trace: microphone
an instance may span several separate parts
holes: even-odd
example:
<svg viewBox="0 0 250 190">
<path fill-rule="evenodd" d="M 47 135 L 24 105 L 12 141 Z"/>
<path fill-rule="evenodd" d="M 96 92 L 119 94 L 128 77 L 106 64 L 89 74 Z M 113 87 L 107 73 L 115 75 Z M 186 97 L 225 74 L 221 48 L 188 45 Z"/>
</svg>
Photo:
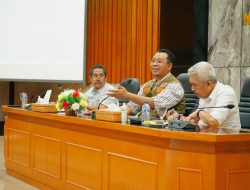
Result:
<svg viewBox="0 0 250 190">
<path fill-rule="evenodd" d="M 226 108 L 231 109 L 235 107 L 235 105 L 231 104 L 227 104 L 229 105 L 221 106 L 207 107 L 201 107 L 196 109 L 203 109 L 216 108 Z"/>
<path fill-rule="evenodd" d="M 34 97 L 31 102 L 32 103 L 34 103 L 35 99 L 39 97 L 40 95 L 40 97 L 45 95 L 47 92 L 49 90 L 61 89 L 62 88 L 62 84 L 58 83 L 60 84 L 57 84 L 57 86 L 47 90 L 46 90 L 35 96 Z"/>
<path fill-rule="evenodd" d="M 125 86 L 128 84 L 129 84 L 134 80 L 130 78 L 128 79 L 121 82 L 120 81 L 120 85 L 124 87 Z M 98 103 L 98 108 L 97 109 L 99 110 L 101 103 L 109 97 L 111 96 L 107 95 L 107 97 L 106 97 L 100 101 L 99 105 Z"/>
<path fill-rule="evenodd" d="M 31 103 L 34 103 L 35 99 L 39 97 L 40 96 L 42 96 L 46 94 L 47 90 L 45 91 L 44 91 L 37 95 L 32 99 Z"/>
<path fill-rule="evenodd" d="M 98 105 L 98 108 L 97 109 L 99 110 L 101 103 L 109 97 L 109 95 L 108 95 L 103 99 L 102 99 Z"/>
<path fill-rule="evenodd" d="M 180 120 L 171 120 L 170 122 L 169 120 L 168 127 L 170 129 L 178 130 L 191 131 L 198 131 L 196 132 L 200 131 L 200 130 L 198 126 L 198 125 L 188 122 Z M 198 110 L 199 110 L 211 108 L 226 108 L 231 109 L 235 107 L 235 105 L 231 104 L 227 104 L 229 105 L 221 106 L 206 107 L 202 107 L 195 109 Z"/>
<path fill-rule="evenodd" d="M 128 79 L 119 83 L 121 84 L 119 85 L 124 86 L 131 83 L 132 81 L 131 77 L 130 79 Z"/>
</svg>

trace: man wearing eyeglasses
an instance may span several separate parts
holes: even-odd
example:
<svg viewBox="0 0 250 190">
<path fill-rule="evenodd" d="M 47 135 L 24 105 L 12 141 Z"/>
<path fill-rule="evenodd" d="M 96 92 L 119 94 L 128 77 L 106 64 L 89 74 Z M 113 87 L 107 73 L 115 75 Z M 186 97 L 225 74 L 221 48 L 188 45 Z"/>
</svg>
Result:
<svg viewBox="0 0 250 190">
<path fill-rule="evenodd" d="M 111 85 L 107 83 L 106 69 L 103 65 L 99 64 L 97 64 L 90 68 L 90 81 L 93 87 L 88 90 L 85 94 L 87 101 L 88 104 L 87 109 L 93 111 L 91 110 L 95 110 L 99 108 L 107 108 L 110 104 L 114 103 L 114 104 L 118 105 L 118 101 L 116 98 L 112 97 L 110 97 L 106 94 L 108 90 L 114 89 L 115 88 Z"/>
<path fill-rule="evenodd" d="M 155 78 L 152 80 L 144 84 L 137 95 L 133 94 L 129 92 L 124 88 L 119 85 L 117 89 L 109 90 L 108 95 L 118 98 L 125 99 L 129 99 L 130 101 L 127 106 L 127 110 L 129 114 L 136 114 L 141 111 L 141 108 L 144 102 L 148 102 L 150 106 L 151 110 L 156 109 L 158 105 L 164 105 L 168 110 L 173 108 L 179 113 L 183 113 L 185 108 L 184 97 L 184 91 L 179 80 L 174 77 L 170 72 L 175 59 L 175 55 L 171 50 L 165 49 L 161 49 L 156 52 L 151 61 L 150 65 L 151 71 Z"/>
<path fill-rule="evenodd" d="M 225 85 L 219 82 L 216 75 L 215 70 L 211 64 L 207 62 L 199 62 L 188 69 L 189 79 L 191 86 L 192 90 L 199 98 L 199 109 L 190 114 L 185 120 L 189 122 L 193 122 L 197 124 L 201 127 L 207 126 L 215 128 L 224 127 L 241 128 L 240 120 L 238 104 L 237 98 L 234 89 L 228 85 Z M 225 107 L 227 105 L 233 105 L 233 108 Z M 200 109 L 203 107 L 205 109 Z"/>
</svg>

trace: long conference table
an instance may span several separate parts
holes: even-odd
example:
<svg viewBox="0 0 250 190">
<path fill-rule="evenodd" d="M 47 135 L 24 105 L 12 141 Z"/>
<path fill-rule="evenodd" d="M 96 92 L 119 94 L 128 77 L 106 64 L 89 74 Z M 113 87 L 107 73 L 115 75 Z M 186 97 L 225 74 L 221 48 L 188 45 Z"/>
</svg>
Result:
<svg viewBox="0 0 250 190">
<path fill-rule="evenodd" d="M 250 190 L 250 133 L 244 133 L 240 131 L 227 128 L 216 130 L 207 128 L 198 132 L 190 132 L 159 129 L 86 119 L 56 114 L 36 112 L 3 106 L 2 111 L 6 112 L 4 134 L 4 146 L 5 166 L 8 174 L 34 185 L 40 189 L 71 190 L 194 190 Z"/>
</svg>

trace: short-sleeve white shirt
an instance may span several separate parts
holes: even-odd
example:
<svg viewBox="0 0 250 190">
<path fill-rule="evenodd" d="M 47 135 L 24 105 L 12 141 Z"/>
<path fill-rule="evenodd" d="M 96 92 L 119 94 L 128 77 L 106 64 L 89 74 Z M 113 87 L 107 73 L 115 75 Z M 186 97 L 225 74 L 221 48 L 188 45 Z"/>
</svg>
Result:
<svg viewBox="0 0 250 190">
<path fill-rule="evenodd" d="M 110 96 L 108 97 L 107 93 L 110 89 L 114 89 L 115 88 L 111 85 L 107 83 L 101 88 L 99 89 L 94 89 L 93 87 L 88 90 L 84 95 L 86 96 L 87 102 L 90 105 L 98 106 L 100 102 L 102 103 L 101 104 L 107 106 L 113 103 L 117 105 L 119 105 L 118 99 L 115 98 Z M 105 98 L 107 98 L 102 102 L 101 101 Z"/>
<path fill-rule="evenodd" d="M 218 81 L 215 87 L 209 96 L 210 97 L 204 98 L 200 98 L 199 103 L 199 107 L 216 107 L 225 106 L 231 104 L 235 106 L 233 109 L 223 108 L 213 108 L 203 109 L 206 111 L 210 113 L 213 117 L 217 119 L 220 125 L 220 127 L 226 127 L 239 128 L 241 127 L 239 113 L 238 103 L 234 89 L 228 85 L 225 85 L 219 82 Z M 205 126 L 207 125 L 204 121 L 200 120 L 198 124 L 201 126 Z"/>
</svg>

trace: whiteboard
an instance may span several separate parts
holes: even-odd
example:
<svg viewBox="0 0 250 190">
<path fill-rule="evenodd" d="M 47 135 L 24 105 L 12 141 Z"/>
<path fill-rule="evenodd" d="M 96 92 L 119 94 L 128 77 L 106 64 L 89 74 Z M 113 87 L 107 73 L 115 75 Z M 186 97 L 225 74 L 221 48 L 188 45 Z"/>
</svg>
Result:
<svg viewBox="0 0 250 190">
<path fill-rule="evenodd" d="M 85 46 L 86 10 L 87 0 L 0 0 L 0 80 L 9 80 L 13 81 L 17 80 L 48 81 L 84 81 L 85 77 Z"/>
</svg>

